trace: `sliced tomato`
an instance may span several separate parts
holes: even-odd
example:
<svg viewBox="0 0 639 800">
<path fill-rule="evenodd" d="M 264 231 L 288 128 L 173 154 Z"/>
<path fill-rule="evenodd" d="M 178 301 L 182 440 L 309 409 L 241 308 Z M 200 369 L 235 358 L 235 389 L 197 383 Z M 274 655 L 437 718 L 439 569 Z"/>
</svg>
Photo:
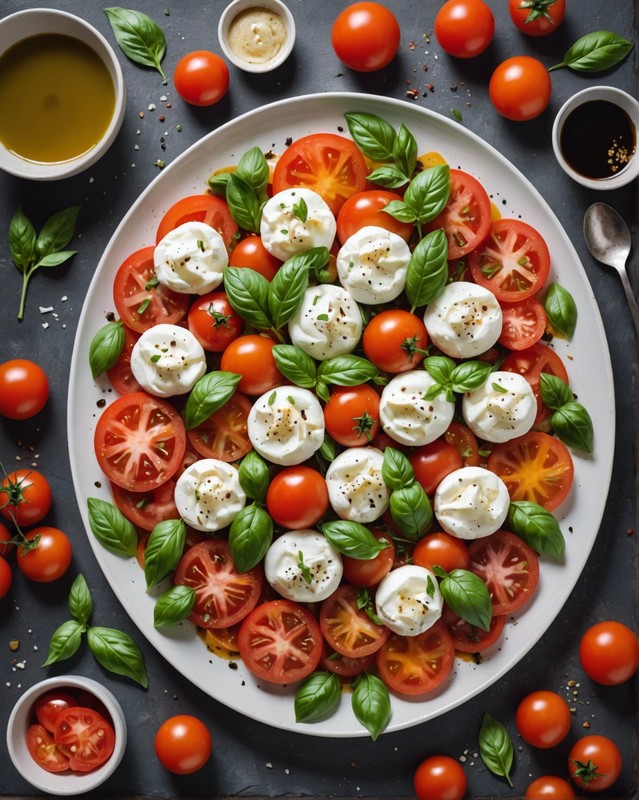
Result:
<svg viewBox="0 0 639 800">
<path fill-rule="evenodd" d="M 469 570 L 480 577 L 487 585 L 493 604 L 493 615 L 498 616 L 512 613 L 531 599 L 539 581 L 539 561 L 536 553 L 516 535 L 502 530 L 488 536 L 474 541 L 469 548 L 470 557 Z"/>
<path fill-rule="evenodd" d="M 479 466 L 481 462 L 481 458 L 479 452 L 479 445 L 476 437 L 472 431 L 464 424 L 453 421 L 449 426 L 444 436 L 445 441 L 455 447 L 461 457 L 464 467 L 471 466 Z"/>
<path fill-rule="evenodd" d="M 260 605 L 246 617 L 241 626 L 238 638 L 239 651 L 245 665 L 257 678 L 277 684 L 289 684 L 307 677 L 316 669 L 322 654 L 322 636 L 319 624 L 310 611 L 296 603 L 282 599 L 269 601 Z"/>
<path fill-rule="evenodd" d="M 358 559 L 347 556 L 342 556 L 343 571 L 344 579 L 357 586 L 369 587 L 376 586 L 392 569 L 395 559 L 395 545 L 390 535 L 382 529 L 372 529 L 372 534 L 386 545 L 373 559 Z"/>
<path fill-rule="evenodd" d="M 547 316 L 543 305 L 533 297 L 517 303 L 502 303 L 502 331 L 498 340 L 500 344 L 511 350 L 521 350 L 529 348 L 538 342 L 545 332 L 547 321 Z"/>
<path fill-rule="evenodd" d="M 460 618 L 445 605 L 442 620 L 452 635 L 457 652 L 470 653 L 479 653 L 489 648 L 499 640 L 503 632 L 506 619 L 505 615 L 493 616 L 488 631 L 471 624 Z"/>
<path fill-rule="evenodd" d="M 376 655 L 376 665 L 381 677 L 389 688 L 401 694 L 412 695 L 422 695 L 434 690 L 447 678 L 453 668 L 455 649 L 452 637 L 443 622 L 439 621 L 425 632 L 413 637 L 400 636 L 393 632 Z"/>
<path fill-rule="evenodd" d="M 481 245 L 469 254 L 469 264 L 473 280 L 493 292 L 500 302 L 516 302 L 524 300 L 534 295 L 541 289 L 549 275 L 550 265 L 550 254 L 544 239 L 536 229 L 521 220 L 501 218 L 492 223 L 488 234 Z"/>
<path fill-rule="evenodd" d="M 501 368 L 506 371 L 515 372 L 524 376 L 531 386 L 537 400 L 538 411 L 535 421 L 536 426 L 549 416 L 550 410 L 542 403 L 540 388 L 541 372 L 561 378 L 565 383 L 569 382 L 567 371 L 559 355 L 551 348 L 538 342 L 525 350 L 517 351 L 508 355 L 504 361 Z"/>
<path fill-rule="evenodd" d="M 466 172 L 456 169 L 450 169 L 450 191 L 448 203 L 441 213 L 427 226 L 428 230 L 443 228 L 448 241 L 448 260 L 454 260 L 465 256 L 482 242 L 490 230 L 491 218 L 491 208 L 490 199 L 484 188 L 478 180 Z"/>
<path fill-rule="evenodd" d="M 233 241 L 239 231 L 239 227 L 231 215 L 226 202 L 222 198 L 212 195 L 203 194 L 185 197 L 173 204 L 163 216 L 158 227 L 156 238 L 157 244 L 171 231 L 185 223 L 195 221 L 205 223 L 218 231 L 225 243 L 227 251 L 231 252 Z"/>
<path fill-rule="evenodd" d="M 62 772 L 69 769 L 69 759 L 57 746 L 54 741 L 53 734 L 40 724 L 32 724 L 27 729 L 26 740 L 27 738 L 27 748 L 30 755 L 37 764 L 48 772 L 57 773 Z"/>
<path fill-rule="evenodd" d="M 360 589 L 348 584 L 343 584 L 329 597 L 323 601 L 320 611 L 320 626 L 325 639 L 334 650 L 348 657 L 363 657 L 375 652 L 384 644 L 390 632 L 388 628 L 373 621 L 359 603 Z"/>
<path fill-rule="evenodd" d="M 104 410 L 97 423 L 94 438 L 94 450 L 100 467 L 110 481 L 127 490 L 139 492 L 149 491 L 173 476 L 180 466 L 185 453 L 186 435 L 184 425 L 177 411 L 165 401 L 140 392 L 127 395 L 117 399 Z"/>
<path fill-rule="evenodd" d="M 244 573 L 239 573 L 234 563 L 228 541 L 220 538 L 211 538 L 193 546 L 182 556 L 173 578 L 176 585 L 184 585 L 192 587 L 196 594 L 195 606 L 189 618 L 195 624 L 203 628 L 225 628 L 239 622 L 254 609 L 260 597 L 264 580 L 262 567 L 256 567 Z"/>
<path fill-rule="evenodd" d="M 139 338 L 141 334 L 124 325 L 123 328 L 125 335 L 125 339 L 123 348 L 115 364 L 106 372 L 115 390 L 122 395 L 141 391 L 141 386 L 133 375 L 130 365 L 131 353 L 135 344 Z"/>
<path fill-rule="evenodd" d="M 58 715 L 55 725 L 54 738 L 55 744 L 69 759 L 69 767 L 74 770 L 88 772 L 104 764 L 112 755 L 115 743 L 115 733 L 112 724 L 95 710 L 85 707 L 76 706 L 64 710 Z"/>
<path fill-rule="evenodd" d="M 326 201 L 335 217 L 347 199 L 364 190 L 366 184 L 368 169 L 362 154 L 353 141 L 337 134 L 327 133 L 319 133 L 306 136 L 294 141 L 280 157 L 275 167 L 273 175 L 273 193 L 296 187 L 306 187 L 318 193 Z"/>
<path fill-rule="evenodd" d="M 375 657 L 374 653 L 369 654 L 368 656 L 354 657 L 345 656 L 334 650 L 325 642 L 322 653 L 321 662 L 324 669 L 341 677 L 354 677 L 370 667 Z"/>
<path fill-rule="evenodd" d="M 221 628 L 210 628 L 206 629 L 205 640 L 206 646 L 213 652 L 222 657 L 231 657 L 239 654 L 238 641 L 239 628 L 241 623 L 236 623 L 233 625 Z"/>
<path fill-rule="evenodd" d="M 158 523 L 166 520 L 180 518 L 174 500 L 175 481 L 171 479 L 146 492 L 132 492 L 112 483 L 111 487 L 114 501 L 119 510 L 135 525 L 144 530 L 151 531 Z"/>
<path fill-rule="evenodd" d="M 55 722 L 59 713 L 67 708 L 78 705 L 76 698 L 67 692 L 56 690 L 52 690 L 39 697 L 34 704 L 34 711 L 37 721 L 49 731 L 53 732 L 55 728 Z"/>
<path fill-rule="evenodd" d="M 114 303 L 118 314 L 126 326 L 140 333 L 159 323 L 180 324 L 186 317 L 191 303 L 188 295 L 174 292 L 157 281 L 153 257 L 155 247 L 146 247 L 131 254 L 119 267 L 114 280 L 113 291 Z"/>
<path fill-rule="evenodd" d="M 251 408 L 251 401 L 245 396 L 237 392 L 226 403 L 197 427 L 187 431 L 189 443 L 204 458 L 214 458 L 227 462 L 233 462 L 243 457 L 252 448 L 248 435 L 247 419 Z"/>
<path fill-rule="evenodd" d="M 558 438 L 542 432 L 532 431 L 522 436 L 494 447 L 488 459 L 488 468 L 499 476 L 507 486 L 512 501 L 525 500 L 537 503 L 549 511 L 554 510 L 565 500 L 573 483 L 574 471 L 573 461 L 568 449 Z"/>
</svg>

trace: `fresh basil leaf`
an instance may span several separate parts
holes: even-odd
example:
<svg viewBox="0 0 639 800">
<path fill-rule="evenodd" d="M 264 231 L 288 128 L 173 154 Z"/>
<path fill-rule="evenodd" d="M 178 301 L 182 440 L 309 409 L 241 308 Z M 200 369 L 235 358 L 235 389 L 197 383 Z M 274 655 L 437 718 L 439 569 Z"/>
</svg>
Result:
<svg viewBox="0 0 639 800">
<path fill-rule="evenodd" d="M 316 457 L 320 460 L 320 466 L 325 474 L 327 466 L 335 459 L 337 453 L 337 447 L 335 443 L 328 434 L 325 434 L 322 444 L 316 453 Z"/>
<path fill-rule="evenodd" d="M 214 371 L 204 375 L 197 381 L 189 395 L 186 403 L 184 415 L 185 425 L 188 430 L 195 428 L 207 419 L 227 402 L 233 395 L 242 376 L 235 373 L 224 371 Z"/>
<path fill-rule="evenodd" d="M 89 348 L 89 361 L 92 374 L 94 379 L 112 367 L 118 359 L 123 349 L 125 341 L 125 334 L 122 321 L 108 322 L 94 335 Z"/>
<path fill-rule="evenodd" d="M 369 732 L 374 742 L 386 727 L 391 717 L 391 709 L 390 696 L 387 688 L 381 679 L 364 671 L 356 679 L 353 684 L 352 707 L 356 718 Z"/>
<path fill-rule="evenodd" d="M 450 378 L 451 387 L 454 392 L 461 393 L 469 392 L 480 387 L 486 382 L 492 371 L 492 365 L 481 361 L 467 361 L 458 365 L 452 372 Z"/>
<path fill-rule="evenodd" d="M 268 298 L 269 292 L 269 281 L 262 275 L 251 269 L 228 266 L 224 272 L 224 287 L 230 304 L 237 313 L 247 322 L 254 327 L 262 330 L 269 329 L 272 324 L 270 319 Z"/>
<path fill-rule="evenodd" d="M 18 206 L 11 220 L 9 230 L 9 245 L 11 254 L 15 265 L 21 272 L 25 272 L 30 266 L 35 259 L 36 251 L 36 242 L 37 238 L 35 228 L 24 212 L 21 206 Z"/>
<path fill-rule="evenodd" d="M 162 68 L 161 63 L 166 51 L 166 41 L 163 31 L 155 21 L 141 12 L 117 7 L 113 7 L 104 9 L 114 33 L 118 44 L 127 57 L 136 63 L 157 69 L 165 84 L 167 80 Z"/>
<path fill-rule="evenodd" d="M 122 513 L 115 505 L 97 498 L 88 498 L 87 503 L 90 527 L 97 540 L 110 551 L 123 556 L 133 556 L 137 553 L 138 539 L 135 527 Z"/>
<path fill-rule="evenodd" d="M 435 381 L 443 387 L 451 382 L 452 375 L 457 365 L 454 360 L 445 356 L 431 356 L 424 359 L 424 368 Z"/>
<path fill-rule="evenodd" d="M 396 135 L 393 145 L 393 159 L 397 167 L 406 175 L 411 177 L 416 167 L 418 146 L 414 136 L 406 127 L 403 123 L 401 123 Z"/>
<path fill-rule="evenodd" d="M 338 706 L 341 694 L 341 684 L 337 675 L 329 672 L 315 672 L 302 681 L 295 695 L 294 706 L 296 722 L 303 722 L 310 723 L 329 716 Z"/>
<path fill-rule="evenodd" d="M 558 522 L 552 513 L 533 501 L 512 501 L 509 506 L 508 519 L 511 530 L 539 554 L 558 560 L 563 558 L 565 550 L 565 541 Z"/>
<path fill-rule="evenodd" d="M 592 453 L 594 446 L 594 432 L 592 420 L 588 412 L 584 406 L 576 401 L 572 401 L 564 404 L 553 413 L 550 422 L 555 433 L 562 442 L 570 447 Z"/>
<path fill-rule="evenodd" d="M 242 509 L 232 522 L 229 531 L 228 539 L 234 562 L 239 572 L 247 572 L 259 563 L 264 557 L 272 542 L 273 536 L 273 523 L 269 515 L 255 502 Z"/>
<path fill-rule="evenodd" d="M 409 182 L 409 177 L 403 173 L 403 171 L 392 165 L 384 165 L 373 170 L 368 176 L 369 181 L 385 188 L 390 189 L 400 188 Z M 407 221 L 412 221 L 412 217 L 411 219 Z"/>
<path fill-rule="evenodd" d="M 501 723 L 486 712 L 483 719 L 479 734 L 479 749 L 482 760 L 490 772 L 498 776 L 506 778 L 509 786 L 513 786 L 510 776 L 514 755 L 514 748 L 507 730 Z"/>
<path fill-rule="evenodd" d="M 77 251 L 59 251 L 61 252 L 51 253 L 44 256 L 37 262 L 36 267 L 54 267 L 66 262 L 72 257 L 77 254 Z"/>
<path fill-rule="evenodd" d="M 437 165 L 426 169 L 419 173 L 410 183 L 404 195 L 404 203 L 413 211 L 415 221 L 419 224 L 423 224 L 435 218 L 447 204 L 450 190 L 450 170 L 448 165 Z"/>
<path fill-rule="evenodd" d="M 416 480 L 402 488 L 392 491 L 389 504 L 391 517 L 404 536 L 416 542 L 428 529 L 431 525 L 433 516 L 430 501 L 423 488 Z"/>
<path fill-rule="evenodd" d="M 91 594 L 86 581 L 83 575 L 79 574 L 75 579 L 69 591 L 68 604 L 71 615 L 74 620 L 85 626 L 91 615 L 93 606 Z"/>
<path fill-rule="evenodd" d="M 76 620 L 70 620 L 65 622 L 54 631 L 49 644 L 47 658 L 42 665 L 44 667 L 67 659 L 73 656 L 77 651 L 80 645 L 82 636 L 86 629 L 86 625 Z"/>
<path fill-rule="evenodd" d="M 73 236 L 81 206 L 76 205 L 64 209 L 54 214 L 46 220 L 36 241 L 36 251 L 42 264 L 43 257 L 58 253 L 66 248 Z"/>
<path fill-rule="evenodd" d="M 379 116 L 363 113 L 346 113 L 345 116 L 350 133 L 353 139 L 363 153 L 374 161 L 383 162 L 392 162 L 396 133 L 393 127 Z"/>
<path fill-rule="evenodd" d="M 227 171 L 215 174 L 210 176 L 207 181 L 209 189 L 217 196 L 226 200 L 226 189 L 231 173 Z"/>
<path fill-rule="evenodd" d="M 317 380 L 317 367 L 313 358 L 300 348 L 294 345 L 285 345 L 275 345 L 272 351 L 277 367 L 287 380 L 303 388 L 313 388 Z"/>
<path fill-rule="evenodd" d="M 573 338 L 577 322 L 577 307 L 573 297 L 564 287 L 557 283 L 551 283 L 547 291 L 544 306 L 548 319 L 556 332 L 569 340 Z"/>
<path fill-rule="evenodd" d="M 442 229 L 435 229 L 420 240 L 412 253 L 407 266 L 406 287 L 406 295 L 414 311 L 417 307 L 424 306 L 436 299 L 441 293 L 445 287 L 448 279 L 448 245 L 446 235 Z"/>
<path fill-rule="evenodd" d="M 265 460 L 254 450 L 250 450 L 240 463 L 238 470 L 240 485 L 248 497 L 259 502 L 265 502 L 267 490 L 270 480 L 270 475 L 269 468 Z"/>
<path fill-rule="evenodd" d="M 343 555 L 360 560 L 370 560 L 374 558 L 389 545 L 377 539 L 368 528 L 357 522 L 345 520 L 336 520 L 320 524 L 319 529 L 332 546 Z"/>
<path fill-rule="evenodd" d="M 456 615 L 470 624 L 486 631 L 490 629 L 492 613 L 492 601 L 487 586 L 480 577 L 465 569 L 454 569 L 443 578 L 440 584 L 441 593 L 446 603 Z"/>
<path fill-rule="evenodd" d="M 170 574 L 176 567 L 182 556 L 186 538 L 186 525 L 182 519 L 172 519 L 159 522 L 152 530 L 145 548 L 145 563 L 144 570 L 147 590 L 154 587 Z"/>
<path fill-rule="evenodd" d="M 403 201 L 397 200 L 393 200 L 386 205 L 383 210 L 394 218 L 405 223 L 414 223 L 415 219 L 414 211 Z"/>
<path fill-rule="evenodd" d="M 350 386 L 362 384 L 375 379 L 379 374 L 377 368 L 368 360 L 359 356 L 348 355 L 334 357 L 321 362 L 318 372 L 318 381 L 341 386 Z"/>
<path fill-rule="evenodd" d="M 259 198 L 251 185 L 236 173 L 230 173 L 226 183 L 226 200 L 232 217 L 242 229 L 255 233 L 259 232 L 263 205 L 263 201 Z"/>
<path fill-rule="evenodd" d="M 385 483 L 389 489 L 394 490 L 400 489 L 415 480 L 415 476 L 413 468 L 408 458 L 400 451 L 392 447 L 386 447 L 384 453 L 382 467 L 382 476 Z"/>
<path fill-rule="evenodd" d="M 95 626 L 88 629 L 87 634 L 89 648 L 100 665 L 109 671 L 130 678 L 146 688 L 148 687 L 148 680 L 142 652 L 132 638 L 125 633 L 116 629 Z"/>
<path fill-rule="evenodd" d="M 304 254 L 294 256 L 282 264 L 270 283 L 268 298 L 270 316 L 274 327 L 279 330 L 290 321 L 300 307 L 308 284 L 310 260 Z"/>
<path fill-rule="evenodd" d="M 558 377 L 550 374 L 542 372 L 540 378 L 540 390 L 542 402 L 550 409 L 557 410 L 566 404 L 574 401 L 574 395 L 568 384 Z"/>
<path fill-rule="evenodd" d="M 154 628 L 168 627 L 176 624 L 189 616 L 194 607 L 196 596 L 195 590 L 192 587 L 184 585 L 175 585 L 164 592 L 158 599 L 154 607 Z"/>
<path fill-rule="evenodd" d="M 268 163 L 263 153 L 258 146 L 254 146 L 244 153 L 241 157 L 237 165 L 236 174 L 243 178 L 253 189 L 257 193 L 263 193 L 268 183 L 270 173 Z"/>
<path fill-rule="evenodd" d="M 589 33 L 578 39 L 567 51 L 562 62 L 550 68 L 549 72 L 560 68 L 567 67 L 578 72 L 599 72 L 615 66 L 626 58 L 634 46 L 632 42 L 611 32 L 603 30 Z"/>
</svg>

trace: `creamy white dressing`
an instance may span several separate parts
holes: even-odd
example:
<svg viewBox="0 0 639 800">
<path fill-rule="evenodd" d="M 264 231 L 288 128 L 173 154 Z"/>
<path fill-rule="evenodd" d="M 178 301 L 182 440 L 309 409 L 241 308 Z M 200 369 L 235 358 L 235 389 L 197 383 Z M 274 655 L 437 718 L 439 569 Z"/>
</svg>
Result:
<svg viewBox="0 0 639 800">
<path fill-rule="evenodd" d="M 231 21 L 228 32 L 228 39 L 229 47 L 238 58 L 250 64 L 264 64 L 273 60 L 280 52 L 287 38 L 287 27 L 283 17 L 271 10 L 264 7 L 256 7 L 246 9 L 240 13 Z"/>
</svg>

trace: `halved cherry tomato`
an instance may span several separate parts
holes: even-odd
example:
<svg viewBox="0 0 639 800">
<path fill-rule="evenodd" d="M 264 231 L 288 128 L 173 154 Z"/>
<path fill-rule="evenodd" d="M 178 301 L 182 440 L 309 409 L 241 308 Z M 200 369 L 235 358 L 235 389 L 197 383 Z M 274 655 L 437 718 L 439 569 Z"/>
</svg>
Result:
<svg viewBox="0 0 639 800">
<path fill-rule="evenodd" d="M 140 334 L 159 323 L 179 324 L 186 318 L 190 304 L 190 296 L 176 293 L 159 283 L 156 276 L 153 256 L 155 247 L 146 247 L 131 254 L 119 267 L 114 280 L 113 291 L 114 303 L 118 314 L 126 326 Z"/>
<path fill-rule="evenodd" d="M 380 428 L 379 407 L 379 395 L 375 390 L 366 384 L 354 386 L 345 386 L 334 388 L 324 408 L 324 419 L 327 433 L 338 443 L 348 447 L 369 445 Z"/>
<path fill-rule="evenodd" d="M 237 388 L 241 392 L 252 396 L 261 394 L 274 388 L 285 381 L 277 366 L 273 354 L 274 341 L 267 337 L 255 334 L 248 334 L 239 337 L 231 342 L 226 348 L 222 354 L 220 365 L 222 370 L 233 372 L 242 376 Z"/>
<path fill-rule="evenodd" d="M 13 359 L 0 364 L 0 416 L 15 420 L 22 420 L 30 418 L 40 412 L 47 402 L 49 395 L 49 385 L 47 376 L 43 369 L 33 361 L 25 359 Z"/>
<path fill-rule="evenodd" d="M 504 615 L 492 616 L 488 632 L 460 618 L 446 606 L 442 616 L 442 620 L 452 635 L 457 652 L 472 653 L 482 652 L 490 647 L 498 641 L 502 635 L 506 619 Z"/>
<path fill-rule="evenodd" d="M 273 175 L 273 193 L 300 186 L 315 190 L 325 201 L 335 216 L 339 211 L 348 198 L 364 190 L 368 173 L 368 169 L 363 156 L 353 141 L 337 134 L 327 133 L 320 133 L 306 136 L 294 141 L 280 157 L 275 167 Z"/>
<path fill-rule="evenodd" d="M 260 274 L 268 280 L 272 280 L 282 263 L 282 262 L 270 253 L 264 246 L 261 237 L 254 235 L 250 235 L 236 243 L 229 257 L 229 265 L 236 267 L 244 267 L 252 269 Z"/>
<path fill-rule="evenodd" d="M 323 649 L 321 661 L 322 666 L 328 671 L 343 677 L 354 677 L 367 669 L 372 663 L 374 659 L 374 652 L 367 656 L 355 657 L 348 657 L 341 654 L 334 650 L 325 642 Z"/>
<path fill-rule="evenodd" d="M 141 334 L 133 330 L 124 324 L 123 327 L 125 337 L 124 346 L 116 362 L 107 372 L 107 374 L 115 390 L 122 395 L 141 391 L 141 386 L 133 375 L 130 365 L 131 353 L 135 345 Z"/>
<path fill-rule="evenodd" d="M 48 772 L 57 773 L 62 772 L 69 769 L 69 759 L 57 746 L 53 738 L 53 734 L 40 724 L 33 724 L 28 727 L 26 736 L 27 740 L 27 746 L 29 753 L 36 763 Z"/>
<path fill-rule="evenodd" d="M 417 448 L 412 454 L 409 459 L 415 474 L 415 478 L 422 486 L 427 494 L 433 495 L 438 485 L 446 476 L 464 465 L 462 457 L 457 447 L 442 437 L 426 445 Z"/>
<path fill-rule="evenodd" d="M 97 423 L 94 438 L 94 449 L 100 468 L 111 481 L 121 487 L 132 491 L 147 492 L 172 477 L 181 465 L 186 445 L 186 434 L 183 423 L 177 411 L 167 402 L 141 392 L 127 395 L 117 399 L 104 410 Z"/>
<path fill-rule="evenodd" d="M 361 657 L 377 652 L 387 639 L 390 632 L 388 628 L 373 621 L 359 604 L 360 588 L 343 583 L 335 592 L 322 603 L 319 620 L 321 629 L 325 639 L 334 650 L 348 657 Z"/>
<path fill-rule="evenodd" d="M 40 472 L 30 469 L 18 469 L 5 476 L 0 485 L 0 512 L 5 519 L 15 522 L 20 527 L 32 525 L 41 521 L 49 511 L 52 503 L 52 492 L 47 478 Z"/>
<path fill-rule="evenodd" d="M 77 705 L 77 701 L 75 697 L 67 692 L 60 690 L 52 690 L 40 696 L 36 701 L 33 708 L 37 721 L 52 733 L 55 729 L 55 723 L 60 712 L 66 709 Z"/>
<path fill-rule="evenodd" d="M 337 217 L 337 237 L 342 244 L 351 236 L 363 227 L 370 226 L 380 227 L 398 235 L 408 243 L 414 231 L 414 224 L 399 221 L 384 209 L 390 202 L 403 200 L 401 195 L 391 191 L 380 189 L 372 189 L 354 195 L 347 200 L 341 208 Z"/>
<path fill-rule="evenodd" d="M 114 502 L 121 512 L 135 525 L 143 530 L 150 531 L 160 522 L 171 519 L 177 519 L 179 515 L 174 500 L 175 481 L 171 479 L 146 492 L 134 492 L 123 488 L 112 482 L 111 487 Z"/>
<path fill-rule="evenodd" d="M 244 573 L 239 573 L 234 563 L 228 541 L 220 538 L 211 538 L 193 546 L 182 556 L 174 575 L 175 585 L 184 585 L 192 587 L 196 594 L 195 606 L 189 618 L 195 624 L 204 628 L 223 628 L 233 625 L 246 617 L 255 607 L 259 599 L 264 580 L 261 567 L 256 567 Z"/>
<path fill-rule="evenodd" d="M 530 36 L 545 36 L 557 29 L 565 17 L 566 9 L 566 0 L 533 0 L 533 2 L 525 2 L 525 0 L 509 0 L 509 11 L 512 21 L 519 31 Z"/>
<path fill-rule="evenodd" d="M 422 320 L 414 314 L 402 309 L 389 309 L 373 316 L 364 329 L 362 344 L 366 357 L 381 370 L 395 374 L 412 369 L 423 359 L 428 340 L 427 332 Z"/>
<path fill-rule="evenodd" d="M 74 706 L 61 711 L 56 720 L 54 734 L 54 741 L 57 746 L 69 759 L 69 768 L 84 772 L 90 771 L 103 764 L 111 757 L 115 743 L 115 734 L 112 724 L 96 711 L 85 707 Z"/>
<path fill-rule="evenodd" d="M 519 608 L 531 599 L 538 583 L 539 575 L 539 561 L 536 553 L 522 540 L 514 534 L 503 531 L 499 531 L 486 537 L 473 541 L 469 547 L 470 560 L 468 569 L 479 576 L 487 584 L 493 605 L 493 615 L 503 615 L 511 613 Z"/>
<path fill-rule="evenodd" d="M 535 422 L 536 426 L 549 416 L 549 409 L 542 403 L 540 388 L 541 373 L 546 373 L 561 378 L 565 383 L 569 382 L 568 374 L 561 358 L 552 348 L 539 342 L 524 350 L 517 351 L 508 355 L 504 361 L 501 368 L 505 371 L 515 372 L 525 377 L 532 388 L 537 401 L 538 410 Z"/>
<path fill-rule="evenodd" d="M 502 444 L 495 445 L 488 459 L 488 468 L 500 477 L 506 485 L 512 501 L 525 500 L 538 503 L 551 512 L 566 499 L 573 482 L 574 472 L 573 460 L 566 446 L 558 438 L 542 432 L 531 431 L 522 436 Z"/>
<path fill-rule="evenodd" d="M 315 670 L 321 658 L 323 642 L 319 624 L 311 612 L 299 604 L 281 599 L 269 601 L 258 606 L 243 621 L 239 631 L 238 644 L 243 663 L 257 678 L 277 684 L 289 684 L 307 677 Z"/>
<path fill-rule="evenodd" d="M 17 562 L 18 567 L 25 577 L 39 583 L 48 583 L 56 580 L 63 576 L 71 564 L 72 556 L 72 545 L 66 534 L 57 528 L 46 526 L 32 528 L 25 536 L 27 542 L 34 542 L 37 538 L 37 544 L 27 551 L 22 550 L 18 553 Z"/>
<path fill-rule="evenodd" d="M 511 350 L 521 350 L 529 348 L 540 340 L 546 329 L 547 317 L 544 307 L 533 297 L 517 303 L 502 303 L 502 330 L 498 340 L 500 344 Z"/>
<path fill-rule="evenodd" d="M 438 566 L 447 572 L 457 569 L 467 569 L 469 561 L 468 545 L 463 541 L 445 532 L 432 532 L 421 538 L 416 544 L 413 551 L 413 563 L 432 570 L 433 566 Z"/>
<path fill-rule="evenodd" d="M 188 313 L 188 328 L 205 350 L 213 352 L 221 352 L 242 333 L 244 326 L 244 321 L 231 306 L 225 292 L 215 291 L 200 296 L 193 302 Z"/>
<path fill-rule="evenodd" d="M 522 301 L 536 294 L 544 284 L 549 275 L 550 265 L 550 254 L 545 241 L 536 229 L 520 220 L 502 218 L 492 223 L 488 235 L 479 246 L 469 254 L 469 264 L 473 280 L 493 292 L 499 301 L 509 303 Z"/>
<path fill-rule="evenodd" d="M 357 586 L 369 587 L 376 586 L 391 570 L 394 564 L 396 551 L 392 538 L 382 529 L 375 529 L 371 531 L 375 537 L 386 545 L 373 559 L 358 559 L 347 556 L 342 556 L 343 574 L 345 580 Z"/>
<path fill-rule="evenodd" d="M 252 448 L 248 435 L 248 428 L 247 421 L 251 406 L 250 400 L 242 394 L 236 392 L 224 405 L 196 427 L 187 431 L 188 440 L 193 449 L 204 458 L 214 458 L 227 462 L 233 462 L 243 457 Z"/>
<path fill-rule="evenodd" d="M 204 222 L 219 232 L 229 252 L 234 239 L 240 228 L 231 215 L 225 200 L 213 195 L 202 194 L 185 197 L 175 203 L 166 211 L 159 224 L 156 235 L 156 243 L 160 242 L 166 234 L 185 223 L 193 221 Z"/>
<path fill-rule="evenodd" d="M 460 455 L 464 466 L 479 466 L 481 462 L 478 442 L 473 432 L 466 426 L 461 423 L 453 421 L 449 426 L 444 436 L 445 441 L 455 447 Z"/>
<path fill-rule="evenodd" d="M 315 469 L 302 465 L 283 468 L 273 479 L 268 487 L 266 498 L 268 513 L 277 524 L 288 529 L 297 530 L 313 527 L 326 513 L 329 503 L 327 486 L 323 475 Z"/>
<path fill-rule="evenodd" d="M 554 747 L 563 741 L 569 733 L 571 726 L 571 711 L 565 699 L 555 692 L 544 690 L 538 690 L 529 694 L 520 701 L 516 714 L 516 726 L 523 739 L 532 746 L 543 749 Z"/>
</svg>

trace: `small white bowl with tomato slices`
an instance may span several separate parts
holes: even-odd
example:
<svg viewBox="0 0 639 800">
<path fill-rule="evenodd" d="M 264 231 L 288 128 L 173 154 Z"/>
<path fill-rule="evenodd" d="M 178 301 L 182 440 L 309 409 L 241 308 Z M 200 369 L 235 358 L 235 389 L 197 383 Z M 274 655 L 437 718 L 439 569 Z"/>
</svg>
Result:
<svg viewBox="0 0 639 800">
<path fill-rule="evenodd" d="M 101 785 L 117 768 L 125 751 L 127 735 L 126 720 L 119 702 L 108 689 L 93 679 L 75 675 L 63 675 L 41 681 L 24 692 L 13 708 L 7 726 L 7 746 L 12 762 L 22 777 L 39 790 L 58 796 L 71 796 L 86 793 Z"/>
</svg>

